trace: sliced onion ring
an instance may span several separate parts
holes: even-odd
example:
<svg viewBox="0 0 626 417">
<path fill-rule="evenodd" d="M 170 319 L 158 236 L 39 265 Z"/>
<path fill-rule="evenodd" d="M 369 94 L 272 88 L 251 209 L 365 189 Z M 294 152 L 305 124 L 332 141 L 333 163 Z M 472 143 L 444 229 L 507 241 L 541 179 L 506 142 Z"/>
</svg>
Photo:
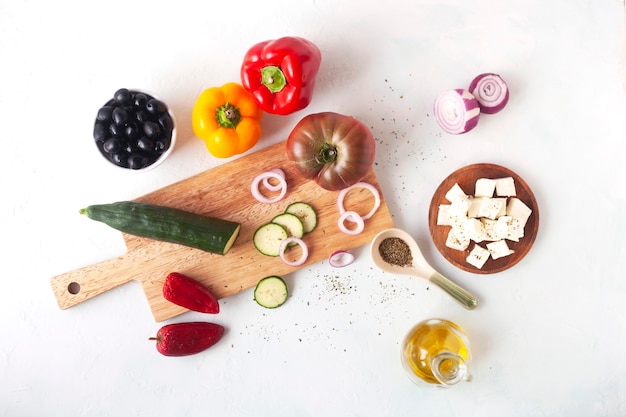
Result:
<svg viewBox="0 0 626 417">
<path fill-rule="evenodd" d="M 351 235 L 357 235 L 361 233 L 364 229 L 364 219 L 357 212 L 351 211 L 345 211 L 339 216 L 338 223 L 338 228 L 344 233 Z M 348 229 L 345 224 L 346 219 L 356 224 L 356 227 L 353 229 Z"/>
<path fill-rule="evenodd" d="M 329 258 L 329 264 L 333 267 L 339 268 L 347 266 L 351 264 L 355 259 L 354 255 L 348 251 L 343 250 L 339 250 L 332 253 Z"/>
<path fill-rule="evenodd" d="M 308 256 L 308 248 L 306 244 L 302 239 L 294 237 L 289 237 L 282 240 L 279 249 L 279 255 L 282 261 L 286 264 L 290 266 L 299 266 L 303 264 L 307 260 Z M 289 244 L 294 243 L 300 246 L 302 252 L 301 256 L 298 260 L 294 261 L 290 261 L 285 257 L 285 252 Z"/>
<path fill-rule="evenodd" d="M 259 202 L 269 204 L 277 202 L 281 200 L 286 194 L 287 188 L 287 184 L 283 174 L 281 177 L 281 174 L 273 171 L 268 171 L 260 174 L 255 177 L 252 182 L 251 187 L 251 192 L 254 198 Z M 260 192 L 259 187 L 260 183 L 265 180 L 266 182 L 270 178 L 274 178 L 279 181 L 280 191 L 279 195 L 275 196 L 274 198 L 270 198 L 266 197 Z M 273 192 L 278 190 L 277 187 Z"/>
<path fill-rule="evenodd" d="M 359 216 L 362 220 L 366 220 L 372 217 L 379 208 L 381 203 L 380 194 L 376 188 L 371 184 L 364 182 L 358 182 L 340 191 L 337 202 L 340 214 L 346 213 L 346 210 L 344 206 L 344 200 L 348 192 L 356 188 L 364 188 L 370 191 L 373 195 L 375 200 L 374 205 L 370 212 L 363 216 Z M 349 222 L 353 216 L 348 216 L 347 219 Z"/>
<path fill-rule="evenodd" d="M 274 177 L 267 176 L 262 179 L 262 183 L 264 187 L 270 191 L 280 191 L 283 186 L 281 182 L 275 185 L 270 183 L 269 179 Z M 283 170 L 279 168 L 275 168 L 268 171 L 275 173 L 279 175 L 284 179 L 285 179 L 285 174 Z"/>
<path fill-rule="evenodd" d="M 498 74 L 490 73 L 484 73 L 476 76 L 470 84 L 469 91 L 474 95 L 480 106 L 482 112 L 486 114 L 493 114 L 498 112 L 504 108 L 508 101 L 509 97 L 509 91 L 506 83 Z"/>
<path fill-rule="evenodd" d="M 468 90 L 460 89 L 455 89 L 443 93 L 438 96 L 434 104 L 434 115 L 437 122 L 442 129 L 448 133 L 453 134 L 462 134 L 468 132 L 476 126 L 479 120 L 480 112 L 480 107 L 478 101 Z"/>
</svg>

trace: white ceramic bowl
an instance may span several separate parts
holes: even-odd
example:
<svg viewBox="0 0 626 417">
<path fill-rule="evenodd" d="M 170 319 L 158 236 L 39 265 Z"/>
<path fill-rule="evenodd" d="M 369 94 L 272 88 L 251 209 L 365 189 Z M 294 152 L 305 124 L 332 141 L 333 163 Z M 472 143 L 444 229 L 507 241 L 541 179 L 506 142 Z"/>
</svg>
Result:
<svg viewBox="0 0 626 417">
<path fill-rule="evenodd" d="M 109 99 L 99 110 L 94 125 L 94 139 L 98 150 L 105 160 L 115 167 L 128 172 L 138 173 L 152 170 L 165 161 L 174 149 L 176 140 L 176 120 L 169 106 L 157 96 L 149 92 L 139 89 L 130 88 L 116 90 L 114 97 L 121 91 L 126 90 L 130 93 L 133 101 L 136 94 L 142 94 L 148 97 L 147 103 L 151 99 L 155 99 L 166 107 L 162 110 L 149 111 L 144 105 L 137 106 L 126 103 L 120 103 L 113 98 Z M 147 158 L 146 164 L 139 168 L 133 168 L 131 163 L 126 162 L 129 154 L 121 150 L 108 152 L 104 150 L 106 146 L 113 146 L 113 150 L 120 143 L 126 147 L 126 141 L 136 141 L 143 137 L 149 141 L 162 139 L 157 137 L 150 137 L 142 131 L 146 122 L 151 122 L 158 126 L 166 136 L 170 136 L 169 145 L 160 155 L 154 150 L 147 150 L 137 149 L 131 154 L 136 158 Z M 135 134 L 130 136 L 134 138 L 130 140 L 127 133 L 112 133 L 112 129 L 135 130 Z M 170 127 L 158 120 L 166 114 L 171 122 L 171 135 L 169 131 Z M 115 115 L 111 109 L 103 109 L 106 107 L 122 107 L 124 110 Z M 138 112 L 143 112 L 143 117 L 139 116 Z M 124 162 L 116 162 L 116 158 Z M 107 145 L 108 140 L 113 140 Z"/>
</svg>

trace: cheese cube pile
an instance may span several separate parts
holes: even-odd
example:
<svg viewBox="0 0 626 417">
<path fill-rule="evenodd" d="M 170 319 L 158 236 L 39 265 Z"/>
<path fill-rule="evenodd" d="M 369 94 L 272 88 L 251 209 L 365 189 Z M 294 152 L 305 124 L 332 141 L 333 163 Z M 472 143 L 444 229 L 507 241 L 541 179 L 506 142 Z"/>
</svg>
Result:
<svg viewBox="0 0 626 417">
<path fill-rule="evenodd" d="M 496 259 L 510 255 L 513 251 L 509 248 L 506 240 L 518 242 L 524 235 L 524 228 L 528 219 L 532 213 L 531 209 L 517 197 L 513 177 L 495 179 L 487 178 L 481 178 L 476 181 L 474 196 L 467 195 L 457 183 L 444 195 L 450 204 L 440 204 L 438 212 L 437 225 L 451 226 L 446 241 L 446 246 L 455 250 L 464 251 L 473 243 L 473 247 L 466 259 L 468 263 L 479 269 L 483 267 L 489 258 Z M 484 247 L 477 243 L 487 242 Z"/>
</svg>

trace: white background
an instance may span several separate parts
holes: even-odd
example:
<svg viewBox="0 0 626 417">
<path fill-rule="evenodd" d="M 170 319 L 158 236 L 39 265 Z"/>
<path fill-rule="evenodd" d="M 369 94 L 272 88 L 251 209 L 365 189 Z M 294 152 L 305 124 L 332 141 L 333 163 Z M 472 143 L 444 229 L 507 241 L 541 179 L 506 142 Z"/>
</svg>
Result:
<svg viewBox="0 0 626 417">
<path fill-rule="evenodd" d="M 465 416 L 626 416 L 625 197 L 626 114 L 624 56 L 624 3 L 620 0 L 474 0 L 417 0 L 374 2 L 350 0 L 179 2 L 114 0 L 105 2 L 3 0 L 0 4 L 0 140 L 2 144 L 0 229 L 3 240 L 0 300 L 0 415 L 5 416 Z M 222 311 L 214 320 L 228 328 L 222 342 L 202 354 L 181 358 L 160 357 L 149 338 L 163 325 L 153 320 L 139 284 L 132 282 L 65 311 L 59 309 L 49 284 L 50 277 L 125 253 L 122 235 L 80 217 L 76 211 L 85 205 L 134 198 L 227 161 L 211 157 L 191 130 L 190 110 L 202 89 L 237 80 L 243 54 L 254 43 L 287 35 L 304 36 L 318 45 L 324 55 L 314 99 L 309 108 L 287 117 L 265 116 L 259 148 L 284 140 L 299 118 L 316 111 L 334 111 L 355 116 L 370 126 L 378 141 L 375 169 L 397 226 L 413 234 L 435 268 L 480 296 L 480 308 L 468 312 L 427 281 L 377 272 L 364 247 L 356 251 L 357 262 L 339 271 L 322 262 L 286 276 L 292 295 L 284 306 L 271 312 L 254 304 L 251 289 L 221 301 Z M 530 254 L 515 268 L 493 275 L 470 274 L 455 268 L 439 255 L 428 236 L 427 211 L 433 191 L 448 174 L 463 166 L 480 162 L 497 163 L 516 171 L 534 190 L 540 209 L 540 231 Z M 135 175 L 115 170 L 99 156 L 91 137 L 96 110 L 120 87 L 142 88 L 161 96 L 177 116 L 179 141 L 171 157 L 154 171 Z M 474 352 L 473 381 L 443 392 L 429 392 L 410 383 L 399 364 L 399 340 L 414 323 L 429 317 L 447 317 L 464 327 L 470 336 Z M 512 97 L 502 113 L 483 117 L 475 130 L 463 136 L 444 135 L 432 118 L 432 102 L 441 91 L 466 86 L 477 73 L 498 72 L 508 81 Z M 204 315 L 188 313 L 168 322 L 205 319 Z"/>
</svg>

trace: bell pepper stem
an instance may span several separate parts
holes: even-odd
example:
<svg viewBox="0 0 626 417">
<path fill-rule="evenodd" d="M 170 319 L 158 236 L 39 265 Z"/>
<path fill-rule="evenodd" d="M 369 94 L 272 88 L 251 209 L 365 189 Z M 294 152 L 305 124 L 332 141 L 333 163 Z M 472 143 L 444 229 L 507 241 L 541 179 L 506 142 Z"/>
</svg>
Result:
<svg viewBox="0 0 626 417">
<path fill-rule="evenodd" d="M 283 72 L 280 67 L 276 66 L 266 66 L 261 69 L 262 83 L 273 93 L 277 93 L 281 91 L 287 84 L 286 78 Z"/>
<path fill-rule="evenodd" d="M 229 128 L 235 128 L 240 121 L 241 117 L 239 110 L 236 106 L 234 106 L 229 103 L 224 104 L 216 109 L 216 118 L 217 122 L 220 127 Z"/>
</svg>

